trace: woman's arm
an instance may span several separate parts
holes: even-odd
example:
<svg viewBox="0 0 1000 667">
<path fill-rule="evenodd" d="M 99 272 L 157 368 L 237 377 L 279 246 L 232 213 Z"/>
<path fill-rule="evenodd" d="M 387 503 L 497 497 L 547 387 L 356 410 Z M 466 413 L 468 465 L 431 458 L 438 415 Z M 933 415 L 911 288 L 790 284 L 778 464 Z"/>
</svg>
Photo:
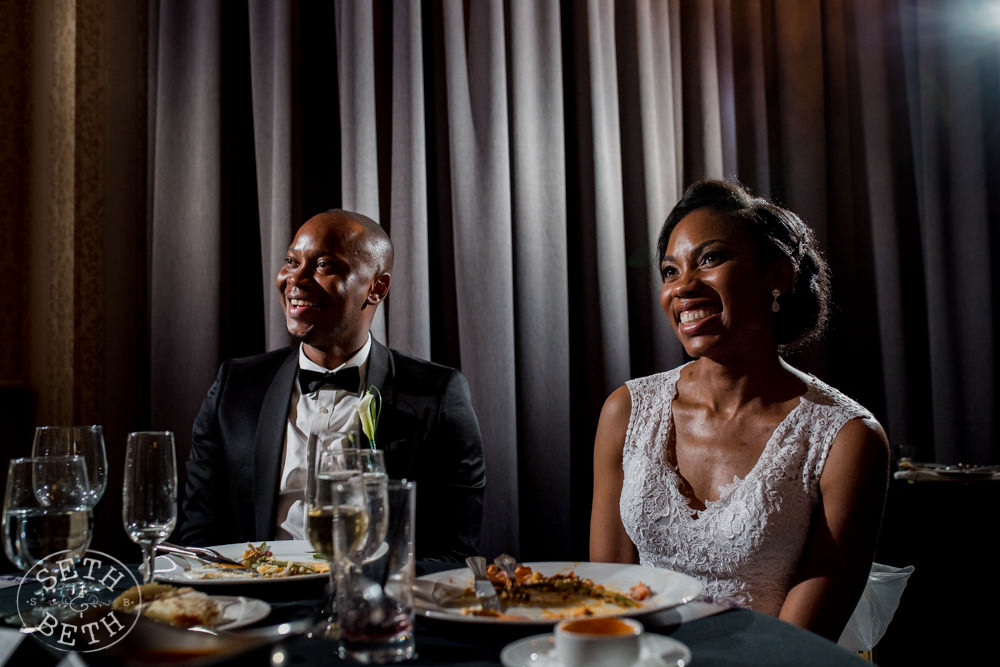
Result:
<svg viewBox="0 0 1000 667">
<path fill-rule="evenodd" d="M 821 503 L 813 516 L 809 533 L 794 583 L 781 609 L 780 618 L 837 642 L 861 595 L 872 563 L 884 506 L 888 477 L 888 444 L 881 426 L 874 419 L 856 419 L 845 424 L 832 445 L 820 481 Z"/>
<path fill-rule="evenodd" d="M 638 563 L 638 555 L 621 522 L 619 504 L 623 481 L 622 459 L 625 436 L 631 409 L 631 397 L 627 388 L 622 386 L 610 395 L 603 407 L 596 433 L 594 451 L 594 483 L 590 537 L 590 560 L 597 562 Z"/>
</svg>

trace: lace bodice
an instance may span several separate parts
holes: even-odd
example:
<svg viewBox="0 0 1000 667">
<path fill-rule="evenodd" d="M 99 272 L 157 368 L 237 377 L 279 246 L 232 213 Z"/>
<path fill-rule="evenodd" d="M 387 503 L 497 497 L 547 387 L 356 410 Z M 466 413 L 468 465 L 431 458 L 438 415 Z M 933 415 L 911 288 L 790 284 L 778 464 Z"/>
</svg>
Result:
<svg viewBox="0 0 1000 667">
<path fill-rule="evenodd" d="M 676 468 L 668 463 L 666 448 L 674 428 L 671 409 L 681 368 L 627 382 L 632 404 L 623 453 L 624 482 L 620 500 L 622 523 L 638 551 L 641 564 L 677 570 L 700 579 L 705 587 L 705 598 L 726 602 L 777 615 L 787 593 L 807 535 L 811 514 L 819 499 L 819 482 L 830 446 L 843 425 L 851 419 L 872 416 L 862 406 L 816 378 L 788 367 L 806 383 L 808 390 L 772 434 L 755 466 L 742 481 L 737 477 L 721 490 L 719 500 L 706 502 L 706 509 L 695 512 L 679 488 Z"/>
</svg>

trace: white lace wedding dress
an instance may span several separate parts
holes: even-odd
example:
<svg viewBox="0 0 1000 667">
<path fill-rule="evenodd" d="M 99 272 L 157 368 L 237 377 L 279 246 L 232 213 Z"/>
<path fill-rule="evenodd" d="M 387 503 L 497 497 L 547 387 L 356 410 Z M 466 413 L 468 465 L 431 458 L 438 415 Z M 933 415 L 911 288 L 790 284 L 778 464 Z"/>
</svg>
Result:
<svg viewBox="0 0 1000 667">
<path fill-rule="evenodd" d="M 679 488 L 676 468 L 668 463 L 666 448 L 673 431 L 672 405 L 681 368 L 626 382 L 633 403 L 623 451 L 624 482 L 619 506 L 625 529 L 638 550 L 641 564 L 683 572 L 704 582 L 706 599 L 735 604 L 776 616 L 787 593 L 807 535 L 811 513 L 819 501 L 819 481 L 830 446 L 843 425 L 850 419 L 872 416 L 862 406 L 816 378 L 785 365 L 807 383 L 807 392 L 771 435 L 757 463 L 742 481 L 737 477 L 722 489 L 718 501 L 707 501 L 705 510 L 694 510 Z"/>
</svg>

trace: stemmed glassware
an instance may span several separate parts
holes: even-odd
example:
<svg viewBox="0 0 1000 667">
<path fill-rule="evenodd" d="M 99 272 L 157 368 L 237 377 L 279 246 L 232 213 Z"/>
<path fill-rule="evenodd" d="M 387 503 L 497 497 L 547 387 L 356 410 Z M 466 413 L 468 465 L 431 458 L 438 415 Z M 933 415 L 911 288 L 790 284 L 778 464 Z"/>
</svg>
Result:
<svg viewBox="0 0 1000 667">
<path fill-rule="evenodd" d="M 19 569 L 28 572 L 37 566 L 41 568 L 38 577 L 44 587 L 28 597 L 28 604 L 38 610 L 54 606 L 67 607 L 76 593 L 73 585 L 61 581 L 59 561 L 80 559 L 89 546 L 92 532 L 92 507 L 89 502 L 90 485 L 84 460 L 78 456 L 52 456 L 48 457 L 14 459 L 9 464 L 2 518 L 5 553 Z"/>
<path fill-rule="evenodd" d="M 313 547 L 330 562 L 330 581 L 332 593 L 327 618 L 315 632 L 327 638 L 337 638 L 339 634 L 338 616 L 345 590 L 344 578 L 346 562 L 363 544 L 368 531 L 368 514 L 361 469 L 357 450 L 343 447 L 348 437 L 343 433 L 314 434 L 310 435 L 307 448 L 308 468 L 306 495 L 307 514 L 306 523 L 306 534 Z"/>
<path fill-rule="evenodd" d="M 66 456 L 80 456 L 85 462 L 89 484 L 88 499 L 92 510 L 104 494 L 107 484 L 107 459 L 102 427 L 97 425 L 67 427 L 57 426 L 41 426 L 36 428 L 33 444 L 32 457 Z"/>
<path fill-rule="evenodd" d="M 174 439 L 172 431 L 157 432 L 135 432 L 128 435 L 123 491 L 123 524 L 131 540 L 143 548 L 143 572 L 144 584 L 153 581 L 156 545 L 167 537 L 175 527 L 177 516 L 177 475 Z"/>
<path fill-rule="evenodd" d="M 364 541 L 353 555 L 353 561 L 361 563 L 374 556 L 382 547 L 385 541 L 388 527 L 388 495 L 387 484 L 388 480 L 382 451 L 369 448 L 357 449 L 358 464 L 362 472 L 363 485 L 368 514 L 368 530 Z"/>
</svg>

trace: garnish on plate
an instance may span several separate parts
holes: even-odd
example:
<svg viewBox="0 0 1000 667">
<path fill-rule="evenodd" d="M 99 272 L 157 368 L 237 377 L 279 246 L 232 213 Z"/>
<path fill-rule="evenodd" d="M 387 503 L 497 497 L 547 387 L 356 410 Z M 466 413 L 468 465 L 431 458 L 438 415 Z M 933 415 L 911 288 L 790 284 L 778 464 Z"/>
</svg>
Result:
<svg viewBox="0 0 1000 667">
<path fill-rule="evenodd" d="M 200 579 L 217 579 L 237 577 L 258 577 L 273 578 L 320 574 L 325 574 L 329 572 L 329 563 L 324 561 L 308 561 L 282 560 L 275 557 L 273 553 L 269 550 L 266 542 L 261 542 L 258 546 L 247 542 L 247 548 L 239 561 L 247 570 L 239 570 L 235 568 L 221 565 L 208 565 L 199 572 Z"/>
<path fill-rule="evenodd" d="M 542 608 L 543 615 L 548 618 L 558 618 L 601 615 L 617 613 L 624 609 L 634 609 L 642 607 L 642 601 L 652 595 L 649 589 L 643 582 L 638 582 L 626 593 L 619 592 L 586 578 L 581 578 L 573 571 L 544 575 L 521 564 L 513 571 L 514 578 L 492 563 L 487 569 L 487 576 L 496 588 L 502 608 L 499 618 L 514 618 L 517 608 Z M 463 614 L 482 616 L 498 616 L 497 612 L 491 612 L 472 605 L 463 608 Z"/>
</svg>

